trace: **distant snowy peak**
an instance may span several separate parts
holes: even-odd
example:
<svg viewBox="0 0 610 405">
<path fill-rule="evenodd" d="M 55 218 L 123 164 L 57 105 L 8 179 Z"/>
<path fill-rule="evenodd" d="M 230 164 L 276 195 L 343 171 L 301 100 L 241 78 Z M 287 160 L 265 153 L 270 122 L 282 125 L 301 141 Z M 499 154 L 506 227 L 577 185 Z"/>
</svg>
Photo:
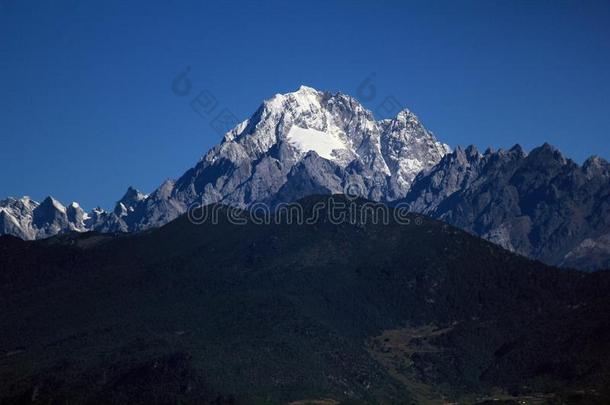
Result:
<svg viewBox="0 0 610 405">
<path fill-rule="evenodd" d="M 67 232 L 82 232 L 94 230 L 103 232 L 108 231 L 130 231 L 129 227 L 124 219 L 132 214 L 137 206 L 149 197 L 130 186 L 123 197 L 118 201 L 113 212 L 108 212 L 98 207 L 87 213 L 77 202 L 73 202 L 66 206 L 56 199 L 50 196 L 39 203 L 26 196 L 18 199 L 10 197 L 0 202 L 0 234 L 10 234 L 26 240 L 40 239 Z"/>
<path fill-rule="evenodd" d="M 143 200 L 149 196 L 130 186 L 129 186 L 123 197 L 118 201 L 126 206 L 132 206 Z"/>
<path fill-rule="evenodd" d="M 138 203 L 146 199 L 149 196 L 145 194 L 134 188 L 130 186 L 125 193 L 121 199 L 117 202 L 115 206 L 114 213 L 118 216 L 123 216 L 127 215 L 131 212 L 133 212 Z"/>
<path fill-rule="evenodd" d="M 435 164 L 450 149 L 447 145 L 437 142 L 433 134 L 425 129 L 416 116 L 408 110 L 403 110 L 394 119 L 375 121 L 373 114 L 352 97 L 339 93 L 333 94 L 302 85 L 297 91 L 285 94 L 278 94 L 263 103 L 251 118 L 243 122 L 225 136 L 222 144 L 208 153 L 204 159 L 210 163 L 224 157 L 234 162 L 257 159 L 276 150 L 281 152 L 280 159 L 295 164 L 309 152 L 314 150 L 319 156 L 333 161 L 341 167 L 345 167 L 354 160 L 359 160 L 368 168 L 389 176 L 397 174 L 405 188 L 419 171 Z"/>
<path fill-rule="evenodd" d="M 403 109 L 394 119 L 388 119 L 381 122 L 382 129 L 381 142 L 385 159 L 392 173 L 400 193 L 399 197 L 405 196 L 413 180 L 417 174 L 436 165 L 444 155 L 451 152 L 451 148 L 445 144 L 438 142 L 432 133 L 428 131 L 414 114 L 407 109 Z"/>
<path fill-rule="evenodd" d="M 349 184 L 355 183 L 362 196 L 375 200 L 388 201 L 404 197 L 413 179 L 418 173 L 435 165 L 450 149 L 435 138 L 410 111 L 404 110 L 391 119 L 379 121 L 355 99 L 345 94 L 320 91 L 308 86 L 302 86 L 294 92 L 278 94 L 263 102 L 253 115 L 225 134 L 220 143 L 206 153 L 196 165 L 175 181 L 169 179 L 147 196 L 131 186 L 110 213 L 98 208 L 87 214 L 75 205 L 65 207 L 53 199 L 47 199 L 40 204 L 23 201 L 10 203 L 21 208 L 5 210 L 3 222 L 7 224 L 0 232 L 15 234 L 14 221 L 29 239 L 43 237 L 70 230 L 92 230 L 104 232 L 137 231 L 162 225 L 183 214 L 193 202 L 221 202 L 245 208 L 257 202 L 274 203 L 295 200 L 310 193 L 342 193 Z"/>
<path fill-rule="evenodd" d="M 53 197 L 47 197 L 40 204 L 26 196 L 18 199 L 9 198 L 0 202 L 0 234 L 11 234 L 27 240 L 45 238 L 62 232 L 83 231 L 87 229 L 85 222 L 87 216 L 77 203 L 73 203 L 66 207 Z"/>
<path fill-rule="evenodd" d="M 353 99 L 347 96 L 322 92 L 306 86 L 301 86 L 297 91 L 285 94 L 278 94 L 263 103 L 251 117 L 226 134 L 222 144 L 209 152 L 204 160 L 212 163 L 220 158 L 226 158 L 237 163 L 244 159 L 253 160 L 270 153 L 273 148 L 279 149 L 283 146 L 289 146 L 293 150 L 285 149 L 283 158 L 296 161 L 304 156 L 310 150 L 319 151 L 321 156 L 342 161 L 341 157 L 332 153 L 333 149 L 342 150 L 353 159 L 356 155 L 355 151 L 360 145 L 365 134 L 363 130 L 374 131 L 376 127 L 372 115 Z M 353 125 L 361 125 L 357 130 Z"/>
</svg>

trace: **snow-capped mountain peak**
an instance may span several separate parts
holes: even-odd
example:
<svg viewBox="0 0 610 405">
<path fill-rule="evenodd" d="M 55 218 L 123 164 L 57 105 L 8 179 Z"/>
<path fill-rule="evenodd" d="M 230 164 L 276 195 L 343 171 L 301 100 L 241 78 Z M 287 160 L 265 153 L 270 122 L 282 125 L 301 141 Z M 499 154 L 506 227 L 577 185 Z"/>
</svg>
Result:
<svg viewBox="0 0 610 405">
<path fill-rule="evenodd" d="M 141 201 L 145 200 L 149 196 L 130 186 L 129 186 L 127 190 L 123 196 L 116 204 L 114 211 L 115 214 L 119 216 L 124 216 L 133 211 L 136 205 Z"/>
<path fill-rule="evenodd" d="M 41 202 L 39 208 L 43 207 L 44 208 L 54 209 L 62 213 L 66 213 L 66 207 L 61 203 L 57 200 L 51 196 L 48 196 Z"/>
<path fill-rule="evenodd" d="M 300 109 L 302 111 L 309 109 L 321 109 L 321 99 L 325 93 L 317 90 L 311 87 L 301 85 L 298 90 L 284 94 L 278 93 L 273 97 L 263 102 L 264 105 L 271 110 L 283 110 L 287 109 L 294 110 Z"/>
<path fill-rule="evenodd" d="M 253 115 L 226 133 L 220 143 L 205 154 L 199 162 L 176 181 L 167 181 L 148 196 L 130 187 L 111 212 L 96 209 L 87 215 L 77 206 L 64 207 L 54 199 L 43 201 L 41 209 L 31 205 L 24 211 L 34 219 L 23 222 L 34 226 L 25 225 L 27 238 L 43 237 L 63 230 L 134 231 L 161 225 L 184 213 L 193 202 L 222 202 L 242 207 L 258 202 L 274 203 L 296 199 L 311 193 L 343 193 L 347 184 L 356 183 L 363 196 L 374 200 L 389 201 L 405 196 L 411 182 L 417 173 L 435 165 L 450 148 L 437 141 L 432 133 L 426 130 L 413 113 L 406 109 L 397 114 L 393 119 L 376 121 L 372 113 L 355 99 L 345 94 L 321 91 L 308 86 L 300 86 L 296 91 L 276 95 L 262 102 Z"/>
<path fill-rule="evenodd" d="M 343 94 L 320 91 L 308 86 L 301 86 L 297 91 L 277 95 L 263 102 L 252 116 L 227 133 L 220 144 L 208 152 L 197 166 L 178 179 L 173 195 L 182 206 L 196 195 L 202 196 L 204 201 L 223 201 L 241 206 L 271 199 L 294 174 L 293 168 L 306 167 L 314 171 L 317 165 L 298 166 L 305 159 L 312 159 L 310 152 L 315 152 L 317 156 L 332 163 L 341 174 L 343 180 L 322 187 L 330 192 L 343 192 L 342 183 L 360 178 L 364 196 L 375 199 L 390 200 L 404 196 L 412 180 L 417 173 L 435 164 L 450 150 L 448 146 L 437 142 L 432 133 L 426 130 L 413 113 L 406 109 L 390 120 L 375 121 L 373 114 L 352 97 Z"/>
</svg>

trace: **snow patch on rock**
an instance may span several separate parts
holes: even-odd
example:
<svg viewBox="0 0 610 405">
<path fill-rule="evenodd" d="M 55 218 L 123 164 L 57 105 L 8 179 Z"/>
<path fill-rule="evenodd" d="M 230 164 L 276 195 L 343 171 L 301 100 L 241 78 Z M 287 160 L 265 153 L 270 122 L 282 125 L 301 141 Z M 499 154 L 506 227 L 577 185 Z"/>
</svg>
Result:
<svg viewBox="0 0 610 405">
<path fill-rule="evenodd" d="M 315 129 L 309 129 L 303 128 L 293 125 L 288 133 L 287 138 L 288 142 L 300 152 L 304 154 L 310 151 L 314 151 L 320 156 L 326 159 L 333 160 L 337 157 L 333 155 L 333 151 L 338 150 L 344 150 L 348 148 L 343 141 L 337 136 L 335 134 L 322 132 Z"/>
</svg>

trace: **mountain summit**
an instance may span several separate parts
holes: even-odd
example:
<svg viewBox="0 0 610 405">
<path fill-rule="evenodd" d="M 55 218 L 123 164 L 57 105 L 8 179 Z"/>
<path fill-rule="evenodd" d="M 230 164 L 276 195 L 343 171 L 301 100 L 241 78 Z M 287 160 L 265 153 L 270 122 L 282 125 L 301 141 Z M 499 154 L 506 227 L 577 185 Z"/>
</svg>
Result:
<svg viewBox="0 0 610 405">
<path fill-rule="evenodd" d="M 193 202 L 221 202 L 244 208 L 258 202 L 273 204 L 290 201 L 315 193 L 342 193 L 349 184 L 362 196 L 379 201 L 390 201 L 405 197 L 412 181 L 420 171 L 432 167 L 450 150 L 448 146 L 437 141 L 432 133 L 425 128 L 414 114 L 407 110 L 401 111 L 395 118 L 376 121 L 371 113 L 355 99 L 342 93 L 329 93 L 302 85 L 297 91 L 285 94 L 278 94 L 263 102 L 253 115 L 225 134 L 221 142 L 204 155 L 199 162 L 176 181 L 166 181 L 150 195 L 144 195 L 131 187 L 112 212 L 97 211 L 90 214 L 87 229 L 102 231 L 137 231 L 162 225 L 183 214 Z M 29 239 L 49 236 L 78 227 L 74 226 L 57 227 L 31 223 L 27 218 L 21 222 L 19 209 L 6 209 L 0 231 Z M 32 231 L 22 232 L 18 230 L 34 227 Z M 0 208 L 9 203 L 1 202 Z"/>
<path fill-rule="evenodd" d="M 277 95 L 263 103 L 251 117 L 226 134 L 222 142 L 206 154 L 196 167 L 184 174 L 176 183 L 171 197 L 187 206 L 195 198 L 201 198 L 204 203 L 220 201 L 245 208 L 256 202 L 291 201 L 320 190 L 330 193 L 342 192 L 347 183 L 357 183 L 363 197 L 388 201 L 405 196 L 412 180 L 421 170 L 433 166 L 450 150 L 448 146 L 438 142 L 411 113 L 402 112 L 392 120 L 375 121 L 373 114 L 352 97 L 339 93 L 333 94 L 302 86 L 296 92 Z M 302 183 L 294 184 L 302 175 L 307 170 L 313 183 L 302 189 Z"/>
</svg>

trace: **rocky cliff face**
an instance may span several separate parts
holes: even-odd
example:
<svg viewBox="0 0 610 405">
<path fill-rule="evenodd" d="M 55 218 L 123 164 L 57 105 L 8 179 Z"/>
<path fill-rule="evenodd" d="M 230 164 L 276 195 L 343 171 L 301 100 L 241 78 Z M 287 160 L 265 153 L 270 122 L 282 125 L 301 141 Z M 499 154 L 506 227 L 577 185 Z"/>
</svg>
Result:
<svg viewBox="0 0 610 405">
<path fill-rule="evenodd" d="M 464 150 L 460 148 L 444 157 L 439 164 L 416 178 L 407 197 L 402 201 L 410 204 L 412 210 L 438 218 L 474 233 L 515 252 L 553 264 L 586 268 L 610 267 L 610 164 L 599 157 L 592 157 L 581 166 L 566 158 L 552 146 L 546 144 L 526 154 L 520 146 L 496 152 L 489 150 L 482 155 L 472 146 Z"/>
</svg>

